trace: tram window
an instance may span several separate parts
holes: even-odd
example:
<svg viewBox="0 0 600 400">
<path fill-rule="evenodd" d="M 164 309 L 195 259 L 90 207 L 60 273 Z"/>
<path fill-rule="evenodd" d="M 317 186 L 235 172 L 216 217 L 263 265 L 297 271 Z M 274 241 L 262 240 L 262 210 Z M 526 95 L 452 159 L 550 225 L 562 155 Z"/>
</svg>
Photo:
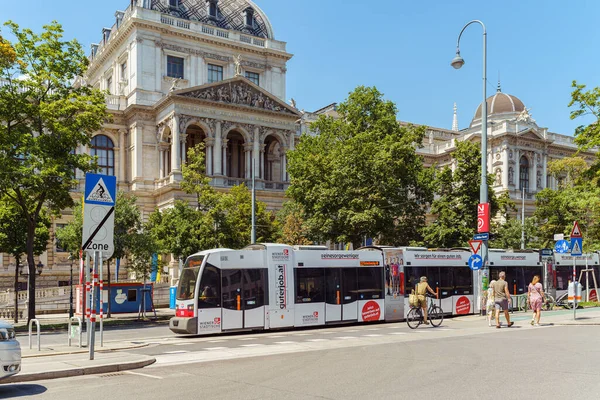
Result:
<svg viewBox="0 0 600 400">
<path fill-rule="evenodd" d="M 427 267 L 425 276 L 428 278 L 428 283 L 431 288 L 435 291 L 440 285 L 440 268 L 438 267 Z"/>
<path fill-rule="evenodd" d="M 568 288 L 568 282 L 573 279 L 572 278 L 572 269 L 568 267 L 564 267 L 560 266 L 556 268 L 556 289 L 559 290 L 567 290 Z"/>
<path fill-rule="evenodd" d="M 451 267 L 445 268 L 447 267 L 440 267 L 439 294 L 441 298 L 446 298 L 452 296 L 454 287 L 453 278 L 453 273 Z"/>
<path fill-rule="evenodd" d="M 383 272 L 382 268 L 358 268 L 358 285 L 359 299 L 364 300 L 383 298 L 383 287 L 382 276 Z"/>
<path fill-rule="evenodd" d="M 241 270 L 225 269 L 221 271 L 222 292 L 223 294 L 223 308 L 231 310 L 241 310 L 242 302 L 241 303 L 242 289 L 241 280 L 242 272 Z M 238 301 L 238 295 L 239 297 L 239 304 Z"/>
<path fill-rule="evenodd" d="M 341 297 L 340 274 L 340 269 L 335 268 L 325 268 L 325 274 L 326 302 L 329 304 L 341 304 Z"/>
<path fill-rule="evenodd" d="M 454 292 L 455 295 L 463 295 L 472 294 L 472 271 L 467 267 L 453 267 Z"/>
<path fill-rule="evenodd" d="M 177 300 L 189 300 L 194 298 L 194 293 L 200 267 L 196 267 L 194 268 L 184 268 L 179 282 L 177 294 Z"/>
<path fill-rule="evenodd" d="M 342 287 L 343 291 L 342 296 L 342 304 L 348 304 L 353 302 L 357 300 L 357 273 L 356 268 L 342 268 Z"/>
<path fill-rule="evenodd" d="M 260 307 L 265 305 L 265 292 L 264 288 L 266 284 L 266 270 L 262 269 L 249 269 L 243 271 L 244 279 L 244 299 L 245 309 L 247 310 Z"/>
<path fill-rule="evenodd" d="M 324 302 L 324 268 L 295 268 L 296 280 L 296 303 L 303 303 Z"/>
<path fill-rule="evenodd" d="M 221 304 L 220 281 L 220 270 L 209 264 L 207 264 L 204 269 L 200 282 L 199 298 L 198 305 L 199 308 L 218 308 Z"/>
<path fill-rule="evenodd" d="M 427 269 L 424 267 L 405 267 L 406 291 L 406 295 L 407 297 L 419 282 L 421 277 L 426 275 Z"/>
</svg>

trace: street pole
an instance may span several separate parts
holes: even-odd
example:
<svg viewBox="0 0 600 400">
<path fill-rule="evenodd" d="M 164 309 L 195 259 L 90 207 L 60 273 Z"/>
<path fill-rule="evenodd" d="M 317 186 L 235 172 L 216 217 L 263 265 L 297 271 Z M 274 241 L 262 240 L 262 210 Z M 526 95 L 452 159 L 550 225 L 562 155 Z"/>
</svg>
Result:
<svg viewBox="0 0 600 400">
<path fill-rule="evenodd" d="M 523 187 L 522 190 L 522 222 L 521 243 L 521 249 L 524 250 L 525 248 L 525 187 Z"/>
<path fill-rule="evenodd" d="M 468 26 L 474 23 L 480 24 L 483 29 L 483 86 L 482 84 L 483 91 L 481 135 L 481 171 L 480 194 L 480 204 L 484 204 L 488 203 L 487 166 L 487 120 L 488 116 L 486 87 L 487 83 L 487 33 L 485 25 L 480 20 L 472 20 L 463 27 L 458 37 L 456 55 L 451 64 L 456 69 L 461 68 L 464 64 L 464 60 L 460 55 L 460 40 L 463 33 Z M 484 290 L 486 290 L 487 283 L 489 279 L 488 250 L 488 242 L 484 240 L 481 245 L 481 249 L 483 261 L 482 275 L 481 279 L 475 287 L 478 291 L 476 298 L 480 299 Z M 489 227 L 489 219 L 485 224 Z M 479 300 L 477 304 L 482 304 Z"/>
<path fill-rule="evenodd" d="M 252 221 L 251 222 L 251 244 L 254 244 L 256 241 L 256 224 L 255 205 L 256 201 L 255 180 L 255 161 L 253 158 L 252 163 L 252 183 L 251 204 L 252 212 L 251 217 Z"/>
<path fill-rule="evenodd" d="M 71 254 L 69 257 L 70 261 L 71 259 L 70 272 L 70 291 L 69 314 L 69 318 L 72 318 L 74 314 L 73 313 L 73 257 Z"/>
</svg>

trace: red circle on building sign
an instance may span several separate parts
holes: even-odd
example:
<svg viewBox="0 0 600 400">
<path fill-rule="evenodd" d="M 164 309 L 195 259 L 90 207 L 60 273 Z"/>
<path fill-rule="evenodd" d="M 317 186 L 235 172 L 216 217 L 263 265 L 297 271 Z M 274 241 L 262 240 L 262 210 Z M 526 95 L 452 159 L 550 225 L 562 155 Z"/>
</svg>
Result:
<svg viewBox="0 0 600 400">
<path fill-rule="evenodd" d="M 464 315 L 469 313 L 470 311 L 471 306 L 470 301 L 466 296 L 462 296 L 457 300 L 456 305 L 456 313 L 460 315 Z"/>
<path fill-rule="evenodd" d="M 363 321 L 378 321 L 380 318 L 381 312 L 380 307 L 378 303 L 374 301 L 369 301 L 363 306 L 362 311 L 362 317 Z"/>
<path fill-rule="evenodd" d="M 589 299 L 590 301 L 594 301 L 594 302 L 598 301 L 598 298 L 597 293 L 595 289 L 592 289 L 590 292 Z"/>
</svg>

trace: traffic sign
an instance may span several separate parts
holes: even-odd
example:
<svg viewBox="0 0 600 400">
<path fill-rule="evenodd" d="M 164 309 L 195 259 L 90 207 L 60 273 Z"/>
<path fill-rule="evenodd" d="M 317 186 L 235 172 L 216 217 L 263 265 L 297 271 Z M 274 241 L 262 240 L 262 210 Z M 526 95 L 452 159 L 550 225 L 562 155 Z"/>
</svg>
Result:
<svg viewBox="0 0 600 400">
<path fill-rule="evenodd" d="M 472 254 L 468 261 L 469 268 L 472 270 L 480 270 L 483 266 L 483 260 L 481 256 L 476 254 Z"/>
<path fill-rule="evenodd" d="M 480 234 L 476 234 L 473 236 L 473 240 L 482 241 L 488 241 L 489 239 L 489 233 L 478 233 Z"/>
<path fill-rule="evenodd" d="M 577 221 L 575 221 L 572 229 L 570 237 L 573 238 L 582 238 L 581 230 L 580 229 Z"/>
<path fill-rule="evenodd" d="M 554 234 L 554 239 L 555 241 L 564 240 L 564 234 Z"/>
<path fill-rule="evenodd" d="M 103 258 L 107 259 L 111 257 L 114 252 L 114 214 L 116 202 L 116 177 L 96 174 L 86 174 L 86 179 L 84 199 L 84 216 L 82 238 L 82 250 L 93 256 L 95 251 L 101 251 Z"/>
<path fill-rule="evenodd" d="M 471 240 L 468 242 L 473 254 L 478 254 L 482 244 L 482 241 L 480 240 Z"/>
<path fill-rule="evenodd" d="M 558 240 L 555 245 L 554 250 L 556 253 L 563 254 L 569 252 L 570 248 L 570 245 L 568 241 L 566 240 Z"/>
<path fill-rule="evenodd" d="M 481 203 L 477 205 L 478 225 L 478 232 L 480 233 L 489 232 L 489 213 L 490 207 L 489 203 Z"/>
<path fill-rule="evenodd" d="M 571 238 L 571 255 L 574 256 L 581 256 L 582 254 L 582 238 L 580 237 L 575 237 Z"/>
<path fill-rule="evenodd" d="M 541 249 L 540 252 L 541 255 L 544 256 L 552 256 L 553 254 L 553 253 L 552 249 Z"/>
</svg>

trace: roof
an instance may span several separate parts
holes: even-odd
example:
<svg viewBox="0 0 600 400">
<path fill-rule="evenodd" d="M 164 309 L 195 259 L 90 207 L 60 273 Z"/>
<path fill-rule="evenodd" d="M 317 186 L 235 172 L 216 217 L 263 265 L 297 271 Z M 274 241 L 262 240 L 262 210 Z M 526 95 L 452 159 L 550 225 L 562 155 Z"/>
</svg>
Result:
<svg viewBox="0 0 600 400">
<path fill-rule="evenodd" d="M 216 0 L 217 4 L 217 20 L 209 17 L 207 0 L 180 0 L 177 8 L 169 6 L 169 0 L 151 0 L 151 9 L 180 18 L 199 21 L 205 24 L 211 24 L 221 28 L 242 32 L 251 35 L 265 38 L 274 39 L 274 33 L 270 22 L 265 13 L 251 0 Z M 249 7 L 254 11 L 253 26 L 249 28 L 245 22 L 245 12 Z"/>
<path fill-rule="evenodd" d="M 512 95 L 504 93 L 499 90 L 495 94 L 487 99 L 488 116 L 504 114 L 518 114 L 525 110 L 525 105 L 520 99 Z M 482 109 L 482 104 L 480 104 L 470 125 L 473 126 L 475 121 L 481 120 Z"/>
</svg>

